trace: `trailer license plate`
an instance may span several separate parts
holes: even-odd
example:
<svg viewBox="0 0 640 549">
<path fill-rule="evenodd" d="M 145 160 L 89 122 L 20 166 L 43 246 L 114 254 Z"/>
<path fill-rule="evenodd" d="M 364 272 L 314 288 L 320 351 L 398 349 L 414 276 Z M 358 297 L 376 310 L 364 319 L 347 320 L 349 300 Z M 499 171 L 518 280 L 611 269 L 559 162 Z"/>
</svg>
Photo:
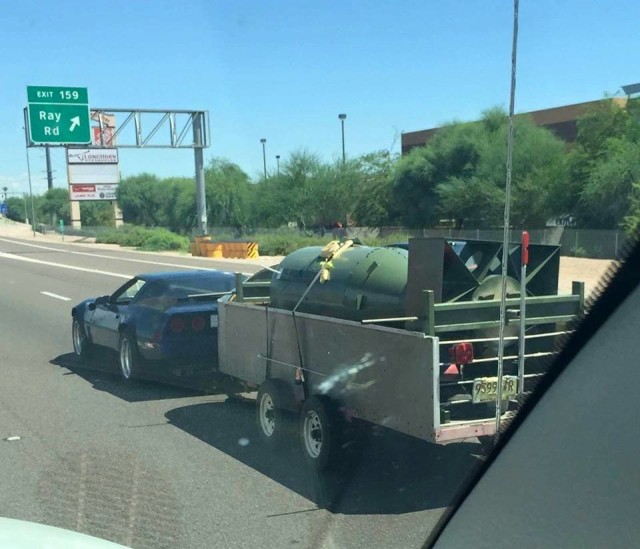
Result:
<svg viewBox="0 0 640 549">
<path fill-rule="evenodd" d="M 473 403 L 491 402 L 495 402 L 497 397 L 498 381 L 498 377 L 486 377 L 484 378 L 476 378 L 473 383 Z M 516 396 L 517 392 L 517 384 L 518 378 L 515 376 L 503 376 L 502 393 L 502 399 L 506 400 Z"/>
</svg>

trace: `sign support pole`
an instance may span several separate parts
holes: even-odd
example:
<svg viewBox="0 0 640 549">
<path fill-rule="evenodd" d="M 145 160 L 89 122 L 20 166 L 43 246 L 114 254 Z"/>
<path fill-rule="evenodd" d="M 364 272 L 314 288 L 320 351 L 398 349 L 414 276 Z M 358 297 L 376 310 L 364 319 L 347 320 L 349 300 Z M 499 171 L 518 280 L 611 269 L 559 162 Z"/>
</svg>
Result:
<svg viewBox="0 0 640 549">
<path fill-rule="evenodd" d="M 203 153 L 203 141 L 202 137 L 203 125 L 203 117 L 202 113 L 195 113 L 193 120 L 194 152 L 195 162 L 196 197 L 197 203 L 197 224 L 199 235 L 205 236 L 208 232 L 207 221 L 205 185 Z"/>
<path fill-rule="evenodd" d="M 47 186 L 49 190 L 53 188 L 53 175 L 51 162 L 50 148 L 48 144 L 45 148 L 46 167 L 47 177 Z"/>
<path fill-rule="evenodd" d="M 26 148 L 26 154 L 28 175 L 29 189 L 30 198 L 31 202 L 32 218 L 32 228 L 33 236 L 36 237 L 35 230 L 36 221 L 35 214 L 34 199 L 32 189 L 31 172 L 30 167 L 29 150 L 30 149 Z"/>
</svg>

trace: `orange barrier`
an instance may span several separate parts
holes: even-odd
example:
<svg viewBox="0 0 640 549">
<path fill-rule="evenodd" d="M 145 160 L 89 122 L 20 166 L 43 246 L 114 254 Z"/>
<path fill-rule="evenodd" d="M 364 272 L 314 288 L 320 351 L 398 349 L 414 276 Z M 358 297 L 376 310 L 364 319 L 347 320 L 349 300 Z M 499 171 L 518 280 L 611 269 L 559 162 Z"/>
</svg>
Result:
<svg viewBox="0 0 640 549">
<path fill-rule="evenodd" d="M 243 259 L 259 257 L 258 252 L 258 247 L 257 243 L 249 242 L 222 242 L 222 249 L 223 257 L 228 258 L 234 258 Z"/>
<path fill-rule="evenodd" d="M 206 235 L 204 236 L 196 236 L 191 244 L 191 252 L 193 256 L 202 256 L 206 257 L 205 251 L 204 244 L 211 241 L 211 236 Z"/>
<path fill-rule="evenodd" d="M 258 243 L 254 242 L 250 242 L 248 243 L 247 244 L 247 257 L 250 258 L 258 258 L 259 256 L 259 252 Z"/>
<path fill-rule="evenodd" d="M 223 252 L 223 244 L 218 242 L 204 242 L 201 244 L 202 252 L 201 256 L 206 257 L 220 258 L 224 257 Z"/>
<path fill-rule="evenodd" d="M 195 256 L 222 258 L 236 258 L 243 259 L 259 257 L 259 250 L 257 242 L 212 242 L 210 236 L 195 237 L 195 241 L 191 243 L 191 254 Z"/>
</svg>

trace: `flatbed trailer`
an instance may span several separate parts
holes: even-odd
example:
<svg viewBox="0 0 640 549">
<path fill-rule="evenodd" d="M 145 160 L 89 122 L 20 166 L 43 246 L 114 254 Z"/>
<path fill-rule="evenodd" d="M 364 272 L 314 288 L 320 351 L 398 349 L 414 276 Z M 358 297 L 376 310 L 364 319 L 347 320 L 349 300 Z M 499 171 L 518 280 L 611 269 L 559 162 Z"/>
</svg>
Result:
<svg viewBox="0 0 640 549">
<path fill-rule="evenodd" d="M 258 390 L 256 410 L 258 430 L 264 441 L 275 442 L 290 434 L 283 428 L 284 414 L 296 414 L 306 459 L 317 469 L 324 469 L 334 461 L 359 425 L 376 424 L 433 443 L 444 444 L 476 437 L 487 439 L 496 433 L 496 411 L 495 394 L 500 300 L 469 301 L 436 303 L 433 289 L 422 291 L 421 312 L 412 317 L 363 319 L 356 321 L 276 308 L 270 305 L 270 280 L 244 282 L 238 274 L 236 290 L 219 301 L 218 354 L 217 371 L 238 381 L 249 391 Z M 574 283 L 572 294 L 526 297 L 526 367 L 519 384 L 517 337 L 512 329 L 507 331 L 504 365 L 503 394 L 507 395 L 500 408 L 504 418 L 516 411 L 521 400 L 544 373 L 546 361 L 554 354 L 558 339 L 570 331 L 570 324 L 583 308 L 584 292 L 582 283 Z M 507 299 L 507 321 L 513 327 L 519 324 L 520 299 Z"/>
</svg>

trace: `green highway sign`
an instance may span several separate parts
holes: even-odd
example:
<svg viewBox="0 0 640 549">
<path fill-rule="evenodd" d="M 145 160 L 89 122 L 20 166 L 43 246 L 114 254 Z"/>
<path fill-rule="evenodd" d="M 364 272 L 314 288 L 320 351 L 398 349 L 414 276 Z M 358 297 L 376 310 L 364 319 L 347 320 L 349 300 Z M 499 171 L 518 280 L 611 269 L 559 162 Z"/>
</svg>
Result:
<svg viewBox="0 0 640 549">
<path fill-rule="evenodd" d="M 88 95 L 87 88 L 67 87 L 37 86 L 27 86 L 28 103 L 59 103 L 88 104 Z"/>
<path fill-rule="evenodd" d="M 39 86 L 28 86 L 27 90 L 28 100 L 28 120 L 30 141 L 35 144 L 86 144 L 91 142 L 90 115 L 87 88 Z"/>
<path fill-rule="evenodd" d="M 35 144 L 85 144 L 91 142 L 91 134 L 89 122 L 89 110 L 88 105 L 40 104 L 28 106 L 30 139 Z"/>
</svg>

